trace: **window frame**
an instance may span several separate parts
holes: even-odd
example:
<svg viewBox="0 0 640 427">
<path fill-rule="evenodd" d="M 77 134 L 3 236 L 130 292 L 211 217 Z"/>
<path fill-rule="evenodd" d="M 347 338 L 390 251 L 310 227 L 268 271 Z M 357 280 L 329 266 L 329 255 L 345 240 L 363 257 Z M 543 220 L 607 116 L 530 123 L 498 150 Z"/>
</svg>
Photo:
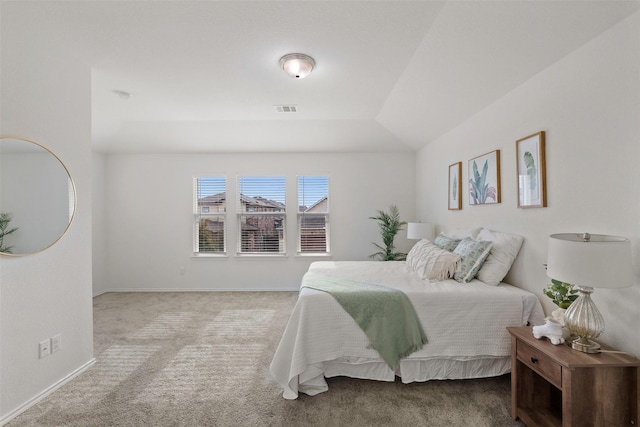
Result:
<svg viewBox="0 0 640 427">
<path fill-rule="evenodd" d="M 243 257 L 287 257 L 287 251 L 287 177 L 283 175 L 259 175 L 243 174 L 236 177 L 236 228 L 235 233 L 237 241 L 236 256 Z M 244 250 L 247 240 L 244 234 L 247 230 L 243 230 L 243 226 L 248 218 L 256 218 L 257 227 L 260 228 L 260 223 L 267 219 L 267 223 L 272 216 L 275 225 L 279 218 L 281 224 L 273 228 L 277 231 L 278 251 L 262 250 Z M 243 194 L 243 190 L 248 189 L 256 191 L 249 182 L 262 180 L 266 182 L 254 185 L 267 188 L 271 179 L 280 187 L 275 192 L 270 189 L 266 194 L 249 195 Z M 258 246 L 263 245 L 262 249 L 271 247 L 269 243 L 257 243 Z M 245 203 L 243 197 L 252 201 L 246 200 L 247 210 L 243 210 Z M 269 196 L 283 200 L 269 199 Z M 252 205 L 248 205 L 251 201 L 256 202 Z M 242 181 L 248 180 L 246 186 Z M 278 209 L 272 211 L 261 209 Z M 261 236 L 258 232 L 258 237 L 269 237 Z"/>
<path fill-rule="evenodd" d="M 331 256 L 330 245 L 330 178 L 328 174 L 306 175 L 296 175 L 296 192 L 297 238 L 297 256 Z M 324 217 L 324 229 L 325 251 L 307 251 L 303 250 L 303 228 L 302 226 L 304 218 L 311 215 Z M 301 211 L 301 207 L 305 205 L 305 198 L 303 195 L 301 200 L 301 193 L 304 195 L 304 190 L 301 191 L 301 179 L 304 180 L 306 178 L 321 178 L 326 180 L 326 195 L 316 201 L 304 211 Z M 326 197 L 326 210 L 318 212 L 308 213 L 309 209 L 320 204 Z"/>
<path fill-rule="evenodd" d="M 227 176 L 220 174 L 202 176 L 193 176 L 193 229 L 192 248 L 194 257 L 210 258 L 219 257 L 227 257 L 227 249 L 228 245 L 227 231 L 228 219 L 227 215 L 228 211 L 228 195 Z M 203 219 L 216 219 L 216 224 L 222 218 L 222 251 L 201 251 L 200 247 L 201 229 L 200 225 Z M 224 194 L 224 207 L 222 211 L 218 210 L 212 212 L 209 205 L 201 208 L 200 199 L 210 196 L 199 197 L 201 190 L 200 179 L 222 179 L 222 187 L 211 187 L 224 190 L 210 195 Z M 205 208 L 209 211 L 204 213 Z"/>
</svg>

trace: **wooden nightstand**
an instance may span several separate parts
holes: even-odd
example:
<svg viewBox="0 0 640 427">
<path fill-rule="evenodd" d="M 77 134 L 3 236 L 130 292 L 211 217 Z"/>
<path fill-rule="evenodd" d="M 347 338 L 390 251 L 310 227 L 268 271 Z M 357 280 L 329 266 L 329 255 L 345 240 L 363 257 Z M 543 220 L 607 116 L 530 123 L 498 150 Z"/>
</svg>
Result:
<svg viewBox="0 0 640 427">
<path fill-rule="evenodd" d="M 512 342 L 512 418 L 519 419 L 529 427 L 534 426 L 584 427 L 591 426 L 614 427 L 638 426 L 638 370 L 640 360 L 625 354 L 615 353 L 605 353 L 589 354 L 573 350 L 567 345 L 554 346 L 545 339 L 538 340 L 532 337 L 532 327 L 508 327 Z M 602 350 L 612 350 L 604 345 Z"/>
</svg>

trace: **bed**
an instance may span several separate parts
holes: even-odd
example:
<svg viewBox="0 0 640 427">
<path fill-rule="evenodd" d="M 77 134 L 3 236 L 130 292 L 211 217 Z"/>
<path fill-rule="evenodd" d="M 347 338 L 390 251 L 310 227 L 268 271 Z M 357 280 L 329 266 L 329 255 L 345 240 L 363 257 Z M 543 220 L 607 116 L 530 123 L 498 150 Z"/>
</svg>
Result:
<svg viewBox="0 0 640 427">
<path fill-rule="evenodd" d="M 341 376 L 382 381 L 394 381 L 397 376 L 404 383 L 449 379 L 465 379 L 497 376 L 510 372 L 510 339 L 505 327 L 544 323 L 544 313 L 536 295 L 505 283 L 488 284 L 476 278 L 462 283 L 453 279 L 428 279 L 417 273 L 408 255 L 407 261 L 327 261 L 313 262 L 302 280 L 299 295 L 269 369 L 273 378 L 284 389 L 283 398 L 296 399 L 299 393 L 314 395 L 328 390 L 326 378 Z M 371 342 L 362 330 L 331 294 L 304 285 L 319 277 L 328 277 L 397 289 L 407 295 L 413 306 L 426 335 L 428 342 L 419 350 L 401 359 L 396 369 L 392 369 L 371 346 Z M 511 247 L 510 261 L 499 260 L 501 270 L 508 270 L 518 252 Z M 493 247 L 493 257 L 501 258 L 500 244 Z M 477 273 L 489 283 L 507 271 L 491 277 Z M 487 257 L 487 268 L 493 265 Z"/>
</svg>

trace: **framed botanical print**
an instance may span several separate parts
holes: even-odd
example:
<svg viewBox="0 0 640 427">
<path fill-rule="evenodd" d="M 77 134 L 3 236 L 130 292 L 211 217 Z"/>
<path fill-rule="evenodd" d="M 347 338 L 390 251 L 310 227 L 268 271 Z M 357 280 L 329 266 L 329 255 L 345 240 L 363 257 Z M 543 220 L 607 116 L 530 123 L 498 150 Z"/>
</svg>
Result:
<svg viewBox="0 0 640 427">
<path fill-rule="evenodd" d="M 545 136 L 544 130 L 515 141 L 516 142 L 518 203 L 518 208 L 547 207 L 546 194 Z"/>
<path fill-rule="evenodd" d="M 489 204 L 501 203 L 500 178 L 500 150 L 496 150 L 469 160 L 468 166 L 469 188 L 469 203 L 472 205 Z"/>
<path fill-rule="evenodd" d="M 448 187 L 448 210 L 458 210 L 462 209 L 462 199 L 461 195 L 462 187 L 462 162 L 458 162 L 449 166 Z"/>
</svg>

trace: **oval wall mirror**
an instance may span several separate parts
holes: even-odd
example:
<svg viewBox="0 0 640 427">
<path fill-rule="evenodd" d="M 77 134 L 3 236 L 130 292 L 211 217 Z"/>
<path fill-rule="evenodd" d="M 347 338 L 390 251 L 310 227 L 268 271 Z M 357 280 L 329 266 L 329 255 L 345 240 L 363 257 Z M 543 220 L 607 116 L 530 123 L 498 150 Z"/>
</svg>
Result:
<svg viewBox="0 0 640 427">
<path fill-rule="evenodd" d="M 44 250 L 56 243 L 66 232 L 74 216 L 76 203 L 75 187 L 67 169 L 60 159 L 52 152 L 38 143 L 20 138 L 0 138 L 0 255 L 19 256 L 33 254 Z"/>
</svg>

